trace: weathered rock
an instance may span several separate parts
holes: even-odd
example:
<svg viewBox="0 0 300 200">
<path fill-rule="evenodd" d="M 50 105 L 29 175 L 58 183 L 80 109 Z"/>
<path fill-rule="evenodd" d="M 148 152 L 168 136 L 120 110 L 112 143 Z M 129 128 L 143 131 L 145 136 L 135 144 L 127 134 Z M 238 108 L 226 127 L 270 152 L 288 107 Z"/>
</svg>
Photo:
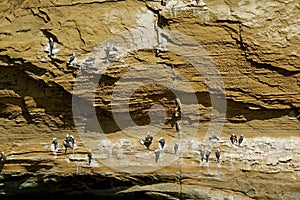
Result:
<svg viewBox="0 0 300 200">
<path fill-rule="evenodd" d="M 76 196 L 78 191 L 86 191 L 94 197 L 107 197 L 123 198 L 128 195 L 134 199 L 141 194 L 146 198 L 173 199 L 191 198 L 204 199 L 294 199 L 299 196 L 299 166 L 300 58 L 299 4 L 295 1 L 221 1 L 217 0 L 200 2 L 181 0 L 170 0 L 163 6 L 160 1 L 93 1 L 89 0 L 37 1 L 11 1 L 5 0 L 0 3 L 0 122 L 1 150 L 7 151 L 8 159 L 2 173 L 0 195 L 20 195 L 37 189 L 40 196 L 45 192 L 61 192 L 65 195 Z M 190 148 L 187 141 L 180 143 L 179 150 L 181 156 L 177 161 L 171 148 L 176 139 L 173 114 L 176 95 L 181 95 L 184 110 L 182 122 L 183 133 L 202 145 L 211 127 L 221 130 L 221 143 L 216 142 L 222 153 L 221 162 L 218 166 L 212 156 L 207 163 L 200 163 L 196 145 Z M 147 151 L 135 140 L 145 136 L 149 122 L 156 123 L 150 130 L 155 137 L 165 137 L 168 143 L 162 162 L 156 164 L 152 156 L 157 144 Z M 75 135 L 78 140 L 78 148 L 64 155 L 62 143 L 66 133 Z M 246 139 L 242 146 L 232 145 L 227 141 L 232 133 L 245 135 Z M 59 50 L 52 58 L 45 50 L 51 36 Z M 98 152 L 90 168 L 86 161 L 86 150 L 92 147 Z M 49 149 L 53 136 L 60 139 L 59 151 L 54 156 Z M 72 53 L 76 51 L 77 65 L 71 67 L 67 62 Z M 127 98 L 116 99 L 118 85 L 121 94 L 134 90 Z M 108 43 L 118 49 L 110 53 L 106 51 Z M 151 171 L 150 175 L 145 172 L 138 175 L 131 172 L 136 170 Z M 153 74 L 155 83 L 144 81 Z M 154 175 L 157 170 L 168 174 L 159 176 Z M 120 139 L 127 139 L 127 146 L 122 145 Z M 116 115 L 123 124 L 118 124 Z M 100 141 L 109 141 L 106 146 Z M 226 106 L 221 103 L 226 98 Z M 107 133 L 100 136 L 96 132 Z M 112 174 L 100 174 L 108 171 Z M 198 58 L 196 53 L 203 53 Z M 129 174 L 119 172 L 126 170 Z M 107 187 L 99 189 L 102 184 Z M 199 73 L 198 65 L 202 67 Z M 51 173 L 57 173 L 53 178 Z"/>
<path fill-rule="evenodd" d="M 280 162 L 284 162 L 285 163 L 290 161 L 294 158 L 291 156 L 284 156 L 286 157 L 281 157 L 277 160 Z"/>
</svg>

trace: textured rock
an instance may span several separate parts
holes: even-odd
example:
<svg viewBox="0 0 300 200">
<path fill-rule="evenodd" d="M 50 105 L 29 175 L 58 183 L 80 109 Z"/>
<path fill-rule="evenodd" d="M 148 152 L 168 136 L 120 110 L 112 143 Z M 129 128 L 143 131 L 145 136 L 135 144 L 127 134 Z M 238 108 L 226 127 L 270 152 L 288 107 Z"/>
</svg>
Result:
<svg viewBox="0 0 300 200">
<path fill-rule="evenodd" d="M 55 183 L 66 186 L 68 181 L 75 183 L 62 191 L 69 196 L 76 195 L 78 191 L 85 191 L 94 197 L 107 197 L 108 192 L 119 198 L 128 195 L 133 198 L 138 194 L 148 199 L 187 199 L 200 198 L 207 199 L 295 199 L 299 194 L 299 157 L 300 67 L 300 46 L 299 3 L 295 1 L 223 1 L 215 0 L 199 3 L 185 0 L 169 1 L 164 5 L 159 1 L 94 1 L 88 0 L 64 1 L 7 1 L 0 2 L 0 134 L 2 141 L 0 148 L 9 156 L 2 173 L 0 189 L 2 194 L 19 195 L 35 190 L 51 192 L 60 192 Z M 150 130 L 155 136 L 155 143 L 160 136 L 167 139 L 167 154 L 173 153 L 172 146 L 176 139 L 173 114 L 176 95 L 182 97 L 183 107 L 182 123 L 183 133 L 194 140 L 193 146 L 179 159 L 178 166 L 173 163 L 174 155 L 163 157 L 164 161 L 171 162 L 170 166 L 156 166 L 153 151 L 157 146 L 157 142 L 147 152 L 138 142 Z M 222 139 L 215 144 L 221 148 L 221 164 L 218 168 L 213 162 L 199 166 L 199 144 L 203 143 L 206 133 L 212 131 L 219 133 Z M 66 133 L 74 135 L 78 145 L 74 152 L 64 156 L 62 142 Z M 246 135 L 246 141 L 239 147 L 226 141 L 232 133 Z M 92 162 L 93 168 L 87 166 L 87 148 L 99 149 L 99 153 Z M 58 52 L 51 58 L 45 50 L 51 36 L 54 40 Z M 136 175 L 132 171 L 141 167 L 144 158 L 149 162 L 143 171 L 155 170 L 150 176 L 146 172 Z M 59 138 L 59 150 L 55 156 L 49 149 L 53 137 Z M 74 51 L 77 56 L 77 65 L 71 67 L 67 62 Z M 106 54 L 107 43 L 114 45 L 118 50 L 116 54 Z M 189 147 L 191 141 L 184 140 L 180 145 Z M 126 166 L 131 173 L 120 173 Z M 118 163 L 118 167 L 111 169 L 109 165 Z M 226 106 L 221 100 L 226 93 Z M 107 188 L 101 188 L 100 183 L 106 184 Z M 99 130 L 107 134 L 98 136 Z M 108 186 L 117 184 L 117 189 Z M 118 90 L 121 98 L 117 99 Z M 132 94 L 125 93 L 132 90 Z M 163 173 L 156 175 L 156 171 Z"/>
</svg>

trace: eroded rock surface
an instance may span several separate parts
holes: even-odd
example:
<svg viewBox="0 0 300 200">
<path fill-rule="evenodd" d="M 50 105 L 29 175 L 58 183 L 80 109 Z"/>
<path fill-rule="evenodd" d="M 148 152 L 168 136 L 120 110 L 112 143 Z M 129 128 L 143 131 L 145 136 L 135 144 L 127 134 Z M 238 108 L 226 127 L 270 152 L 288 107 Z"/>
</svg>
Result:
<svg viewBox="0 0 300 200">
<path fill-rule="evenodd" d="M 7 154 L 7 162 L 2 172 L 0 189 L 4 196 L 40 193 L 55 193 L 63 190 L 55 184 L 63 186 L 64 195 L 85 195 L 120 198 L 125 196 L 134 198 L 138 195 L 143 195 L 144 199 L 252 199 L 299 199 L 299 144 L 300 82 L 299 54 L 300 44 L 299 5 L 298 1 L 198 1 L 173 0 L 165 1 L 91 1 L 87 0 L 69 1 L 7 1 L 0 2 L 0 75 L 0 122 L 1 149 Z M 215 131 L 222 139 L 215 144 L 208 164 L 199 162 L 199 146 L 206 141 L 207 132 Z M 173 117 L 176 95 L 181 95 L 183 106 L 182 124 L 184 139 L 178 140 Z M 157 148 L 157 142 L 160 137 L 166 137 L 168 144 L 163 162 L 155 163 L 153 151 Z M 66 133 L 74 135 L 78 146 L 64 154 L 62 143 Z M 147 130 L 154 134 L 155 142 L 148 152 L 139 143 L 140 137 L 147 135 Z M 239 135 L 243 133 L 246 139 L 241 146 L 229 144 L 229 137 L 232 133 Z M 172 146 L 176 141 L 185 146 L 185 152 L 181 152 L 177 163 L 172 151 Z M 56 156 L 50 151 L 50 144 L 54 136 L 60 140 L 60 148 Z M 86 153 L 91 147 L 96 157 L 91 167 L 86 164 Z M 221 149 L 221 163 L 217 164 L 213 158 L 216 146 Z M 54 40 L 56 52 L 52 57 L 48 55 L 50 37 Z M 72 66 L 68 62 L 73 52 L 76 52 L 76 63 Z M 154 123 L 150 130 L 147 126 L 150 122 Z M 141 170 L 146 159 L 147 166 Z M 96 132 L 106 133 L 100 136 Z"/>
</svg>

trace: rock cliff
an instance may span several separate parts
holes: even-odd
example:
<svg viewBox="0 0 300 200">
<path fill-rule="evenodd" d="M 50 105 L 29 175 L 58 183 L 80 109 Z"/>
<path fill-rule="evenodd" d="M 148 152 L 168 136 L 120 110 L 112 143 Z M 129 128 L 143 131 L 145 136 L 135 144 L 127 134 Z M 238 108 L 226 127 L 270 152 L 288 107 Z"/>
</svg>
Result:
<svg viewBox="0 0 300 200">
<path fill-rule="evenodd" d="M 1 20 L 0 27 L 0 133 L 2 141 L 0 147 L 6 154 L 7 160 L 1 174 L 1 195 L 6 198 L 24 195 L 58 194 L 67 197 L 88 195 L 92 198 L 102 197 L 119 199 L 125 197 L 134 199 L 138 196 L 145 199 L 299 199 L 300 155 L 299 143 L 300 117 L 300 44 L 299 3 L 293 0 L 259 1 L 192 1 L 180 0 L 158 1 L 94 1 L 90 0 L 34 1 L 30 0 L 14 1 L 0 1 Z M 213 131 L 221 138 L 213 143 L 210 163 L 199 162 L 199 149 L 209 143 L 208 137 Z M 174 111 L 176 97 L 180 97 L 182 104 L 181 122 L 183 138 L 178 138 L 175 127 Z M 159 137 L 167 138 L 167 148 L 157 164 L 153 159 Z M 66 134 L 75 135 L 77 147 L 64 153 L 62 142 Z M 154 137 L 153 144 L 148 151 L 140 143 L 140 138 L 145 136 L 149 131 Z M 245 140 L 241 146 L 229 143 L 230 134 L 245 135 Z M 59 138 L 59 149 L 54 156 L 50 146 L 53 137 Z M 90 167 L 86 162 L 86 154 L 89 147 L 96 154 Z M 174 157 L 172 147 L 177 140 L 182 148 L 178 157 Z M 221 163 L 215 163 L 214 152 L 218 146 L 221 150 Z M 49 43 L 51 37 L 54 41 L 53 54 L 49 55 L 50 48 Z M 70 64 L 69 60 L 75 52 L 76 62 Z"/>
</svg>

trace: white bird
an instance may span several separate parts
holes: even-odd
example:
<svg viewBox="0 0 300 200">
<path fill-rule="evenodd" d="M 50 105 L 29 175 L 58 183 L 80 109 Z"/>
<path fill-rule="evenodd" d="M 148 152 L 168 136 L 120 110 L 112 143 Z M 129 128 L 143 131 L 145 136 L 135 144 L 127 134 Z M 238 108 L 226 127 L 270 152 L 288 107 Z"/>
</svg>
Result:
<svg viewBox="0 0 300 200">
<path fill-rule="evenodd" d="M 182 106 L 181 101 L 178 97 L 175 99 L 176 107 L 175 109 L 179 111 L 181 114 Z"/>
<path fill-rule="evenodd" d="M 51 151 L 55 152 L 53 153 L 57 152 L 58 148 L 58 139 L 57 138 L 53 138 L 52 140 L 51 147 Z"/>
<path fill-rule="evenodd" d="M 49 52 L 49 56 L 52 56 L 53 54 L 54 45 L 54 41 L 52 37 L 50 37 L 49 40 L 49 49 L 50 47 Z"/>
<path fill-rule="evenodd" d="M 109 61 L 111 62 L 113 58 L 115 58 L 117 56 L 118 52 L 118 50 L 113 44 L 107 43 L 107 45 L 105 49 L 104 48 L 106 55 L 106 62 Z"/>
<path fill-rule="evenodd" d="M 76 54 L 74 51 L 70 58 L 68 62 L 69 65 L 72 66 L 76 65 Z"/>
<path fill-rule="evenodd" d="M 70 135 L 66 134 L 66 138 L 63 142 L 64 147 L 65 149 L 65 153 L 67 152 L 67 148 L 69 148 L 69 147 L 73 149 L 75 148 L 75 138 L 72 136 L 74 135 Z"/>
<path fill-rule="evenodd" d="M 156 163 L 157 163 L 160 156 L 160 150 L 156 150 L 154 151 L 155 157 L 155 159 Z"/>
<path fill-rule="evenodd" d="M 177 120 L 175 123 L 176 131 L 178 135 L 179 138 L 183 137 L 182 136 L 182 129 L 180 123 L 181 125 L 181 121 Z"/>
<path fill-rule="evenodd" d="M 55 56 L 55 54 L 59 51 L 58 47 L 57 49 L 54 41 L 52 37 L 50 37 L 49 40 L 49 42 L 45 49 L 46 52 L 48 52 L 48 56 L 52 57 L 51 58 Z"/>
</svg>

